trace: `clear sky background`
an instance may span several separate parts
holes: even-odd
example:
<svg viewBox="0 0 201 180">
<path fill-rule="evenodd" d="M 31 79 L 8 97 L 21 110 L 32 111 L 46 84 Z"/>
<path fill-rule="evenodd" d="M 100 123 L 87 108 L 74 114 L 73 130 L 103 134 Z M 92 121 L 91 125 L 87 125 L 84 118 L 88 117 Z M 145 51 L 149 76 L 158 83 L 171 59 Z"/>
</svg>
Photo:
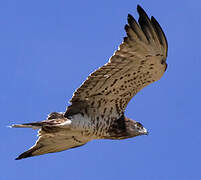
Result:
<svg viewBox="0 0 201 180">
<path fill-rule="evenodd" d="M 110 0 L 93 1 L 95 0 L 75 1 L 59 0 L 55 1 L 41 0 L 30 1 L 24 0 L 9 0 L 0 2 L 0 59 L 1 63 L 0 74 L 0 105 L 1 113 L 0 130 L 1 134 L 0 155 L 0 180 L 12 180 L 16 179 L 25 180 L 45 179 L 52 180 L 58 179 L 85 180 L 96 180 L 111 179 L 120 180 L 124 179 L 149 180 L 178 180 L 201 179 L 201 99 L 200 95 L 201 89 L 201 1 L 197 0 L 170 1 L 152 0 L 143 1 L 137 0 Z M 128 13 L 133 14 L 135 18 L 139 18 L 135 9 L 138 3 L 145 9 L 149 16 L 153 15 L 159 22 L 163 28 L 168 40 L 169 47 L 168 56 L 168 69 L 161 80 L 142 90 L 129 104 L 126 111 L 126 115 L 141 122 L 150 132 L 150 136 L 143 136 L 121 141 L 103 140 L 93 141 L 82 147 L 58 153 L 45 155 L 18 161 L 14 160 L 17 156 L 35 143 L 37 132 L 31 129 L 10 129 L 5 126 L 15 123 L 21 123 L 44 120 L 51 111 L 64 111 L 75 89 L 85 80 L 89 73 L 106 63 L 121 42 L 125 35 L 124 28 Z"/>
</svg>

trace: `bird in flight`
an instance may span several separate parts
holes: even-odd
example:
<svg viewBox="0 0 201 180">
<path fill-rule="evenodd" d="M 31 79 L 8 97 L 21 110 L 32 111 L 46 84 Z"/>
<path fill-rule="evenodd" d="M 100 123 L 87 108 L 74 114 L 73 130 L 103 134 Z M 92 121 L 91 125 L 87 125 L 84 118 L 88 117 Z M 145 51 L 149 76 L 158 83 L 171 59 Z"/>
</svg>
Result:
<svg viewBox="0 0 201 180">
<path fill-rule="evenodd" d="M 166 70 L 167 66 L 166 61 L 168 44 L 164 32 L 154 17 L 149 18 L 144 10 L 138 5 L 137 10 L 139 14 L 139 18 L 138 22 L 129 14 L 127 19 L 129 23 L 125 25 L 126 36 L 118 49 L 109 60 L 109 62 L 90 74 L 83 84 L 75 91 L 68 107 L 64 113 L 54 112 L 48 115 L 47 120 L 37 122 L 21 124 L 15 124 L 10 127 L 17 128 L 28 128 L 39 129 L 38 134 L 39 137 L 34 146 L 33 146 L 27 151 L 18 156 L 16 160 L 44 154 L 57 152 L 81 146 L 94 139 L 109 139 L 118 140 L 130 138 L 142 135 L 147 135 L 148 131 L 144 128 L 142 124 L 129 118 L 125 117 L 124 113 L 128 103 L 142 88 L 160 79 Z"/>
</svg>

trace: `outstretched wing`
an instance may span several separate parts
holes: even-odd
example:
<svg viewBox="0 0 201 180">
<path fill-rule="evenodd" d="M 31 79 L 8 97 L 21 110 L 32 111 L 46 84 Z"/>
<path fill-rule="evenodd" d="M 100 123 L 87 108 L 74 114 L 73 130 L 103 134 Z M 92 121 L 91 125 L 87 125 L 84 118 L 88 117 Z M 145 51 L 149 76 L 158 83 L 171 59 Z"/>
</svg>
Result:
<svg viewBox="0 0 201 180">
<path fill-rule="evenodd" d="M 73 103 L 68 107 L 64 116 L 67 117 L 77 113 L 88 113 L 89 116 L 95 115 L 119 117 L 123 114 L 128 103 L 136 93 L 146 86 L 160 79 L 167 68 L 166 60 L 167 54 L 167 41 L 162 29 L 154 17 L 149 18 L 143 9 L 139 5 L 137 8 L 139 15 L 138 24 L 136 21 L 131 15 L 128 15 L 128 24 L 124 27 L 127 34 L 119 48 L 110 59 L 109 62 L 91 74 L 83 84 L 75 92 L 70 102 Z"/>
<path fill-rule="evenodd" d="M 65 131 L 60 130 L 56 132 L 53 131 L 55 130 L 48 129 L 51 131 L 47 132 L 45 129 L 45 132 L 43 129 L 39 130 L 39 137 L 34 146 L 33 146 L 27 151 L 19 155 L 16 159 L 17 160 L 34 156 L 42 155 L 42 154 L 58 152 L 66 150 L 71 148 L 75 148 L 83 145 L 87 143 L 87 141 L 85 142 L 81 141 L 75 136 L 70 136 L 65 133 Z"/>
</svg>

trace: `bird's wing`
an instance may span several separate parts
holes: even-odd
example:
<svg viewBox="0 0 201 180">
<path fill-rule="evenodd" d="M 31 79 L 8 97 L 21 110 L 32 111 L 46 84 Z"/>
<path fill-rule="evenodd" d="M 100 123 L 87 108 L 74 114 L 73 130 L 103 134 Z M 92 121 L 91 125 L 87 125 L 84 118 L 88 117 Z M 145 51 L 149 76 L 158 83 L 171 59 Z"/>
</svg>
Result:
<svg viewBox="0 0 201 180">
<path fill-rule="evenodd" d="M 149 18 L 143 9 L 139 5 L 137 8 L 139 15 L 138 24 L 136 21 L 131 15 L 128 15 L 128 24 L 124 27 L 127 34 L 119 48 L 110 59 L 109 62 L 91 74 L 87 79 L 75 92 L 71 100 L 71 104 L 67 109 L 64 116 L 67 117 L 77 113 L 87 113 L 90 115 L 96 114 L 116 117 L 120 117 L 125 110 L 128 103 L 135 94 L 146 86 L 160 79 L 167 68 L 166 60 L 167 54 L 167 41 L 164 32 L 154 17 Z"/>
<path fill-rule="evenodd" d="M 42 154 L 58 152 L 66 150 L 71 148 L 75 148 L 83 145 L 87 143 L 88 141 L 82 142 L 84 141 L 80 141 L 78 137 L 74 136 L 67 135 L 65 131 L 61 129 L 58 132 L 56 128 L 50 129 L 52 128 L 45 129 L 44 131 L 43 127 L 40 131 L 39 129 L 39 137 L 34 146 L 33 146 L 27 151 L 19 155 L 16 159 L 17 160 L 34 156 L 42 155 Z"/>
</svg>

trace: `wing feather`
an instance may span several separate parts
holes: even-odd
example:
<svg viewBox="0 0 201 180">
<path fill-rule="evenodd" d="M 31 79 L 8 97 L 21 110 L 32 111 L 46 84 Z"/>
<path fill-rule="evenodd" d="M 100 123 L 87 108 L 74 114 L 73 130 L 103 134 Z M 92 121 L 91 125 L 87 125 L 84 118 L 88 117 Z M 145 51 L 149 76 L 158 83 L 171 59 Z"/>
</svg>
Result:
<svg viewBox="0 0 201 180">
<path fill-rule="evenodd" d="M 66 150 L 72 148 L 78 147 L 83 145 L 87 143 L 87 141 L 83 142 L 78 140 L 78 138 L 74 136 L 66 134 L 66 132 L 61 129 L 57 131 L 55 131 L 55 129 L 48 128 L 50 129 L 47 131 L 42 128 L 43 129 L 39 130 L 39 137 L 34 146 L 33 146 L 27 151 L 19 155 L 16 159 L 17 160 L 34 156 L 42 155 L 42 154 L 58 152 Z"/>
<path fill-rule="evenodd" d="M 91 74 L 83 84 L 75 92 L 71 100 L 71 106 L 68 107 L 64 115 L 66 117 L 75 113 L 88 113 L 89 116 L 94 116 L 101 115 L 107 117 L 119 117 L 123 114 L 128 103 L 134 95 L 146 86 L 160 79 L 165 71 L 167 66 L 166 62 L 167 52 L 167 41 L 164 33 L 158 22 L 153 17 L 150 19 L 142 8 L 138 5 L 137 9 L 139 14 L 139 25 L 136 21 L 129 13 L 128 18 L 128 24 L 124 27 L 127 35 L 119 48 L 110 59 L 109 62 Z"/>
</svg>

